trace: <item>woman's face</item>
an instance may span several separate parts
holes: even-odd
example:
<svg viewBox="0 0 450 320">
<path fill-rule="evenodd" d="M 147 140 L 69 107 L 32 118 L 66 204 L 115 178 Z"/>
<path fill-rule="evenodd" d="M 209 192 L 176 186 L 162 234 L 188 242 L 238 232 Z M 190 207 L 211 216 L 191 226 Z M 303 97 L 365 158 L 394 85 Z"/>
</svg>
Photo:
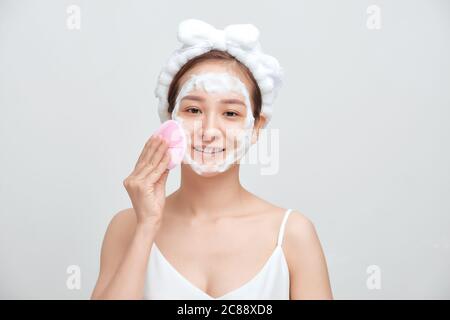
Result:
<svg viewBox="0 0 450 320">
<path fill-rule="evenodd" d="M 214 172 L 213 168 L 222 163 L 229 157 L 237 152 L 239 145 L 239 140 L 248 123 L 247 116 L 253 117 L 251 110 L 249 115 L 249 111 L 246 105 L 250 101 L 239 91 L 208 92 L 200 88 L 194 88 L 181 96 L 175 117 L 182 121 L 189 142 L 187 151 L 192 159 L 203 166 L 210 174 Z M 208 61 L 197 65 L 184 74 L 180 81 L 180 89 L 194 75 L 200 75 L 206 73 L 226 73 L 239 79 L 244 85 L 247 92 L 251 92 L 251 84 L 236 66 L 218 61 Z"/>
</svg>

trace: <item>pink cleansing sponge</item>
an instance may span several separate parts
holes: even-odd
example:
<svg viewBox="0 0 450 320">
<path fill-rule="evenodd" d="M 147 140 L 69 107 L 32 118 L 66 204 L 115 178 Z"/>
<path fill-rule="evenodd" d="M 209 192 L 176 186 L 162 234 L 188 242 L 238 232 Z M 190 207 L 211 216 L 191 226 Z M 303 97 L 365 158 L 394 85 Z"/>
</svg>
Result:
<svg viewBox="0 0 450 320">
<path fill-rule="evenodd" d="M 184 130 L 178 122 L 174 120 L 167 120 L 155 131 L 154 135 L 159 135 L 163 137 L 169 144 L 168 150 L 171 156 L 170 163 L 169 161 L 168 169 L 172 169 L 182 162 L 187 146 L 186 138 Z"/>
</svg>

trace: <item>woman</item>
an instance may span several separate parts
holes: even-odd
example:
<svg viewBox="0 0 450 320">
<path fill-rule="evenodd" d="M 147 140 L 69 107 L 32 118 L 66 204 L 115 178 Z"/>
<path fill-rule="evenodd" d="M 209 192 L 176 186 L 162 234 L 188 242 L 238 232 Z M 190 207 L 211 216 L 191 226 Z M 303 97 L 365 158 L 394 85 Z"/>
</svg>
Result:
<svg viewBox="0 0 450 320">
<path fill-rule="evenodd" d="M 92 294 L 93 299 L 332 299 L 332 295 L 325 258 L 313 223 L 300 212 L 276 206 L 247 191 L 239 182 L 239 160 L 249 148 L 244 142 L 256 143 L 261 129 L 265 128 L 271 117 L 271 101 L 280 79 L 280 67 L 274 59 L 262 53 L 258 40 L 258 31 L 253 25 L 232 25 L 221 31 L 199 20 L 187 20 L 180 24 L 178 37 L 185 45 L 171 57 L 160 75 L 160 86 L 155 90 L 160 100 L 159 114 L 162 120 L 175 119 L 181 123 L 188 139 L 187 160 L 182 163 L 180 188 L 166 197 L 165 185 L 169 172 L 167 168 L 170 160 L 167 141 L 154 135 L 146 143 L 133 172 L 123 181 L 133 207 L 121 211 L 114 216 L 107 229 L 102 247 L 99 278 Z"/>
</svg>

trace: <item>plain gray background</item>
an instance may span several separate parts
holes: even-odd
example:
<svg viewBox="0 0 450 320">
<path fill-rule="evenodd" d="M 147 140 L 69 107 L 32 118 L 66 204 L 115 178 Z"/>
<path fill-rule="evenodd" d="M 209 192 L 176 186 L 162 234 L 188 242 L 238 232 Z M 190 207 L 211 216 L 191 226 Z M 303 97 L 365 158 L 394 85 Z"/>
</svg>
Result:
<svg viewBox="0 0 450 320">
<path fill-rule="evenodd" d="M 276 102 L 274 117 L 269 127 L 280 129 L 280 169 L 277 175 L 261 175 L 258 166 L 244 166 L 241 175 L 243 184 L 252 192 L 280 206 L 301 211 L 314 222 L 326 254 L 334 296 L 338 299 L 413 299 L 450 298 L 450 199 L 449 195 L 450 19 L 450 1 L 413 1 L 332 1 L 122 1 L 0 0 L 0 299 L 89 299 L 98 274 L 100 247 L 107 225 L 115 213 L 132 205 L 121 182 L 131 171 L 146 140 L 159 124 L 153 92 L 158 74 L 169 53 L 179 46 L 176 37 L 177 24 L 185 18 L 199 18 L 220 28 L 232 23 L 254 23 L 260 30 L 263 49 L 278 58 L 285 70 L 285 83 Z M 367 9 L 371 4 L 381 7 L 381 30 L 371 30 L 366 27 Z M 68 30 L 66 8 L 72 4 L 81 7 L 81 30 Z M 77 264 L 81 269 L 81 290 L 68 290 L 66 268 Z M 378 265 L 381 271 L 381 290 L 370 290 L 366 285 L 369 265 Z M 179 169 L 169 175 L 167 192 L 175 191 L 179 183 Z"/>
</svg>

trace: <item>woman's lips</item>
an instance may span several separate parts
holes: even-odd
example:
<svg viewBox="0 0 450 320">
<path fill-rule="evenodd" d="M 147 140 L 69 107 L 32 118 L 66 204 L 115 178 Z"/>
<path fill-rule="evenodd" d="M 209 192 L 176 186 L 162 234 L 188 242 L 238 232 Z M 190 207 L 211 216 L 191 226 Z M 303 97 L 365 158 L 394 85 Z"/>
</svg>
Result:
<svg viewBox="0 0 450 320">
<path fill-rule="evenodd" d="M 204 148 L 198 147 L 193 147 L 194 151 L 200 153 L 204 155 L 210 155 L 217 154 L 221 153 L 225 151 L 225 148 L 214 148 L 208 147 Z"/>
</svg>

